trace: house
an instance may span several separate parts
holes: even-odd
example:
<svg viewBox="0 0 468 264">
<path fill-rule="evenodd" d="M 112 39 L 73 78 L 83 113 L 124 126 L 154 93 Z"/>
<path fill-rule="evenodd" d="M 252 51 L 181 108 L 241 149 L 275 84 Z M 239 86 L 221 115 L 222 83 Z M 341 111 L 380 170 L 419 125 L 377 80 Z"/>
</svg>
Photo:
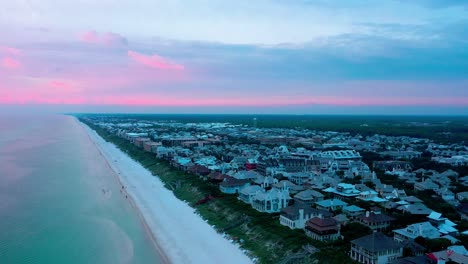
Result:
<svg viewBox="0 0 468 264">
<path fill-rule="evenodd" d="M 403 256 L 403 246 L 399 243 L 391 238 L 386 236 L 379 232 L 356 239 L 351 242 L 351 250 L 350 257 L 354 260 L 360 263 L 369 264 L 386 264 L 390 263 L 399 258 Z"/>
<path fill-rule="evenodd" d="M 255 195 L 258 191 L 261 191 L 265 190 L 261 187 L 257 185 L 251 185 L 253 186 L 247 185 L 249 186 L 246 186 L 240 190 L 238 199 L 248 204 L 252 204 L 252 200 Z"/>
<path fill-rule="evenodd" d="M 378 193 L 376 191 L 372 190 L 370 190 L 366 191 L 360 192 L 357 198 L 358 199 L 365 201 L 370 202 L 380 203 L 387 202 L 387 200 L 383 198 L 378 197 Z"/>
<path fill-rule="evenodd" d="M 187 169 L 188 172 L 199 176 L 206 176 L 212 171 L 206 167 L 201 165 L 197 165 L 197 164 L 192 166 Z"/>
<path fill-rule="evenodd" d="M 316 240 L 323 241 L 331 241 L 336 240 L 340 238 L 340 227 L 335 219 L 330 217 L 326 218 L 322 217 L 315 217 L 306 222 L 305 231 L 308 236 Z"/>
<path fill-rule="evenodd" d="M 440 233 L 444 235 L 454 235 L 458 234 L 458 230 L 454 227 L 458 224 L 456 224 L 445 217 L 442 217 L 442 214 L 434 211 L 432 211 L 429 216 L 427 216 L 428 220 L 433 226 L 437 228 Z"/>
<path fill-rule="evenodd" d="M 352 205 L 348 206 L 344 206 L 342 210 L 344 214 L 345 214 L 350 217 L 353 218 L 364 213 L 365 211 L 365 209 L 357 206 L 355 205 Z"/>
<path fill-rule="evenodd" d="M 248 159 L 246 163 L 245 164 L 245 168 L 247 171 L 251 170 L 255 170 L 257 167 L 257 162 L 258 164 L 257 160 L 253 159 Z"/>
<path fill-rule="evenodd" d="M 412 165 L 410 162 L 402 161 L 397 161 L 391 160 L 393 161 L 374 161 L 373 164 L 373 169 L 375 170 L 388 171 L 404 171 L 408 172 L 412 170 Z"/>
<path fill-rule="evenodd" d="M 175 149 L 166 147 L 160 146 L 156 148 L 156 154 L 157 158 L 169 158 L 174 156 L 175 154 Z"/>
<path fill-rule="evenodd" d="M 302 186 L 297 185 L 287 180 L 282 180 L 277 183 L 273 184 L 273 187 L 276 188 L 288 188 L 290 192 L 290 194 L 296 194 L 304 190 L 305 188 Z"/>
<path fill-rule="evenodd" d="M 356 216 L 356 221 L 368 227 L 373 230 L 382 231 L 384 230 L 392 224 L 395 220 L 394 218 L 384 214 L 380 213 L 371 212 L 366 212 L 366 213 L 357 217 Z"/>
<path fill-rule="evenodd" d="M 401 205 L 396 209 L 413 215 L 419 215 L 421 216 L 428 215 L 433 211 L 425 205 L 421 203 L 416 203 L 414 204 L 409 204 Z M 397 202 L 397 204 L 399 203 L 401 202 Z"/>
<path fill-rule="evenodd" d="M 299 192 L 294 197 L 294 199 L 295 203 L 300 204 L 302 204 L 306 206 L 311 207 L 315 202 L 323 200 L 324 195 L 321 193 L 317 191 L 310 189 Z"/>
<path fill-rule="evenodd" d="M 288 206 L 291 199 L 289 195 L 289 190 L 286 188 L 276 189 L 278 188 L 273 188 L 273 189 L 266 191 L 265 190 L 257 191 L 255 195 L 252 198 L 252 207 L 258 211 L 262 212 L 271 213 L 275 213 L 280 212 L 281 209 Z"/>
<path fill-rule="evenodd" d="M 144 151 L 149 152 L 155 152 L 155 151 L 158 146 L 162 146 L 162 143 L 158 142 L 157 142 L 148 141 L 143 143 L 143 147 Z"/>
<path fill-rule="evenodd" d="M 333 214 L 325 210 L 317 209 L 301 204 L 295 204 L 281 209 L 280 220 L 280 224 L 287 226 L 292 229 L 298 229 L 298 228 L 302 229 L 305 227 L 305 223 L 309 220 L 315 217 L 321 216 L 326 217 L 331 217 Z"/>
<path fill-rule="evenodd" d="M 430 256 L 422 255 L 420 256 L 416 255 L 418 256 L 406 257 L 397 259 L 390 263 L 393 264 L 437 264 L 437 261 L 430 261 L 432 260 L 428 257 Z"/>
<path fill-rule="evenodd" d="M 466 192 L 460 192 L 456 194 L 456 197 L 460 202 L 464 200 L 468 200 L 468 191 L 464 191 Z"/>
<path fill-rule="evenodd" d="M 250 171 L 242 170 L 244 171 L 239 171 L 237 172 L 233 175 L 231 176 L 237 179 L 242 179 L 249 180 L 253 181 L 257 179 L 258 176 L 260 176 L 260 174 L 253 170 L 248 170 Z"/>
<path fill-rule="evenodd" d="M 228 194 L 237 194 L 243 188 L 249 185 L 250 185 L 248 180 L 241 179 L 237 179 L 232 177 L 227 177 L 220 183 L 219 187 L 221 192 Z"/>
<path fill-rule="evenodd" d="M 439 185 L 435 183 L 430 179 L 424 179 L 420 182 L 418 182 L 414 184 L 414 189 L 417 190 L 421 191 L 428 190 L 432 190 L 434 191 L 438 189 L 439 187 Z"/>
<path fill-rule="evenodd" d="M 468 253 L 467 253 L 465 248 L 461 249 L 457 247 L 452 246 L 445 250 L 441 250 L 443 251 L 429 253 L 428 256 L 431 260 L 436 261 L 436 263 L 447 263 L 450 261 L 451 263 L 464 264 L 468 263 Z"/>
<path fill-rule="evenodd" d="M 423 201 L 418 198 L 414 196 L 408 196 L 406 197 L 401 199 L 403 200 L 409 203 L 409 204 L 413 204 L 422 203 Z"/>
<path fill-rule="evenodd" d="M 322 209 L 330 211 L 335 211 L 341 209 L 345 206 L 348 205 L 346 202 L 336 199 L 326 199 L 328 200 L 324 200 L 315 202 L 316 206 L 318 209 Z"/>
<path fill-rule="evenodd" d="M 253 182 L 254 184 L 259 185 L 263 188 L 267 188 L 273 185 L 278 183 L 278 179 L 275 178 L 271 176 L 263 176 L 259 174 L 255 180 Z"/>
<path fill-rule="evenodd" d="M 339 214 L 332 217 L 337 221 L 337 222 L 340 226 L 344 226 L 347 225 L 350 220 L 345 214 Z"/>
<path fill-rule="evenodd" d="M 417 237 L 421 236 L 422 237 L 428 239 L 432 239 L 439 238 L 440 234 L 438 230 L 433 226 L 432 226 L 430 222 L 421 222 L 423 223 L 418 223 L 410 225 L 405 228 L 393 230 L 394 234 L 394 238 L 396 241 L 413 240 Z"/>
<path fill-rule="evenodd" d="M 348 199 L 356 197 L 360 194 L 360 191 L 356 189 L 355 188 L 353 184 L 341 183 L 339 183 L 336 188 L 329 187 L 329 188 L 322 190 L 325 192 L 332 193 L 334 197 L 336 197 L 340 199 Z"/>
<path fill-rule="evenodd" d="M 301 185 L 309 179 L 311 178 L 311 177 L 310 173 L 304 172 L 291 172 L 286 174 L 285 176 L 292 182 L 298 185 Z"/>
<path fill-rule="evenodd" d="M 217 171 L 213 171 L 208 174 L 207 177 L 210 182 L 216 183 L 219 183 L 223 181 L 226 178 L 231 177 Z"/>
<path fill-rule="evenodd" d="M 138 148 L 143 148 L 143 144 L 146 142 L 150 142 L 151 140 L 150 138 L 138 137 L 139 138 L 135 138 L 133 142 L 135 146 L 140 147 Z"/>
</svg>

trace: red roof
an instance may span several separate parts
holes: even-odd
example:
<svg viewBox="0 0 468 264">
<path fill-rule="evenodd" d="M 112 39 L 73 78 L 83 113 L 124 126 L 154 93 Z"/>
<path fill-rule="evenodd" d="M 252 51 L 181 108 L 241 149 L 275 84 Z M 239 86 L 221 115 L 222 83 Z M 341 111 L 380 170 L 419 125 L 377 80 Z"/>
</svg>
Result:
<svg viewBox="0 0 468 264">
<path fill-rule="evenodd" d="M 338 230 L 338 225 L 336 220 L 332 218 L 322 218 L 316 217 L 309 220 L 306 225 L 309 229 L 314 230 L 320 231 L 320 232 L 332 230 Z"/>
</svg>

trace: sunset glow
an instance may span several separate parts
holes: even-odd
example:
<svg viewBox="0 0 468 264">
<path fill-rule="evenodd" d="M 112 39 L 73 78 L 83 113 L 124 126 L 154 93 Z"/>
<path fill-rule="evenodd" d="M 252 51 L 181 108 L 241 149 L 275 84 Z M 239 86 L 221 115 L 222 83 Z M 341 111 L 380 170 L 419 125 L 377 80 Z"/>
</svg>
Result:
<svg viewBox="0 0 468 264">
<path fill-rule="evenodd" d="M 194 113 L 199 106 L 218 107 L 221 112 L 225 106 L 249 108 L 265 106 L 274 107 L 313 105 L 361 107 L 400 106 L 415 106 L 433 113 L 456 112 L 446 109 L 468 109 L 468 50 L 466 17 L 468 10 L 463 4 L 434 4 L 389 0 L 382 4 L 355 0 L 345 4 L 337 1 L 311 3 L 300 1 L 242 1 L 238 6 L 226 1 L 215 4 L 210 2 L 196 1 L 184 4 L 170 4 L 165 1 L 138 1 L 138 6 L 124 0 L 121 8 L 127 12 L 113 10 L 110 3 L 62 3 L 34 0 L 25 11 L 16 1 L 4 3 L 7 12 L 0 20 L 0 28 L 4 34 L 0 42 L 0 104 L 118 105 L 127 106 L 193 106 Z M 78 14 L 91 10 L 85 20 L 69 21 L 63 18 L 72 10 Z M 372 12 L 376 4 L 382 11 L 379 17 Z M 109 15 L 104 21 L 98 12 L 104 12 Z M 241 5 L 246 13 L 243 17 L 238 12 Z M 289 22 L 279 18 L 286 15 L 292 18 Z M 262 18 L 255 16 L 257 10 L 262 10 Z M 250 18 L 248 27 L 246 23 L 245 16 Z M 34 20 L 27 14 L 36 14 Z M 336 17 L 332 22 L 326 17 Z"/>
</svg>

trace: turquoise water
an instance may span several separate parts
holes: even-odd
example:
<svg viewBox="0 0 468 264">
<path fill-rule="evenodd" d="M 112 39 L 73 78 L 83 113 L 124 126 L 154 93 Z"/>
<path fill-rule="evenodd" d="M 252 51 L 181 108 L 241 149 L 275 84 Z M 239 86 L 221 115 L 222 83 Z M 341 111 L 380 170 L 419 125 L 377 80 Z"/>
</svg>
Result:
<svg viewBox="0 0 468 264">
<path fill-rule="evenodd" d="M 25 263 L 161 263 L 160 259 L 153 247 L 150 239 L 134 210 L 122 194 L 116 178 L 83 129 L 71 116 L 44 116 L 42 117 L 0 117 L 0 263 L 12 264 Z"/>
</svg>

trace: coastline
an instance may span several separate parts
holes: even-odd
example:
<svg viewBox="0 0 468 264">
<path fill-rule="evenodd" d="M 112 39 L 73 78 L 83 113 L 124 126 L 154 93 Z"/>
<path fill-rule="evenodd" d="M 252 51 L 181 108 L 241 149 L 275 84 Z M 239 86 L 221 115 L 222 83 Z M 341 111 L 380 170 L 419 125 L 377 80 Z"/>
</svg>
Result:
<svg viewBox="0 0 468 264">
<path fill-rule="evenodd" d="M 158 177 L 154 176 L 138 162 L 134 160 L 111 143 L 107 142 L 85 124 L 76 119 L 75 120 L 86 131 L 88 136 L 105 159 L 108 165 L 114 172 L 116 177 L 132 207 L 136 210 L 158 253 L 163 263 L 252 263 L 248 256 L 243 253 L 240 248 L 230 242 L 215 230 L 198 215 L 193 208 L 177 198 L 170 190 L 166 189 Z"/>
</svg>

